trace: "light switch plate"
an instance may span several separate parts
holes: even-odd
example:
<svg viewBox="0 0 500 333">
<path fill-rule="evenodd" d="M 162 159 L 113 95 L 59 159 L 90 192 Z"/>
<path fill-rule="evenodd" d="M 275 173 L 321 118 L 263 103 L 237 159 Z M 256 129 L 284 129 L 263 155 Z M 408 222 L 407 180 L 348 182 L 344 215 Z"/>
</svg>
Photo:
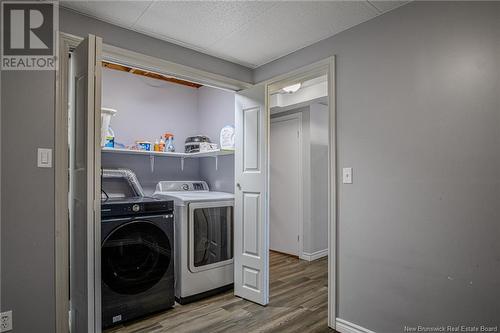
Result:
<svg viewBox="0 0 500 333">
<path fill-rule="evenodd" d="M 52 166 L 52 149 L 42 148 L 38 148 L 37 166 L 40 168 L 51 168 Z"/>
<path fill-rule="evenodd" d="M 5 312 L 1 312 L 0 315 L 0 332 L 7 332 L 12 330 L 13 329 L 12 318 L 12 311 L 7 311 Z"/>
<path fill-rule="evenodd" d="M 353 182 L 353 175 L 352 168 L 350 167 L 348 168 L 343 168 L 343 183 L 346 184 L 352 184 Z"/>
</svg>

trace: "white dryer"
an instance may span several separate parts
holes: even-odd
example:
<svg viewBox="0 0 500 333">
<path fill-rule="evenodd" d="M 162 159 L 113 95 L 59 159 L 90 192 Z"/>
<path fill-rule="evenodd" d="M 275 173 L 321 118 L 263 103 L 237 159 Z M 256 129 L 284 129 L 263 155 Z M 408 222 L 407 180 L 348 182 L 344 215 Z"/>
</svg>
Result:
<svg viewBox="0 0 500 333">
<path fill-rule="evenodd" d="M 205 181 L 163 181 L 158 183 L 153 196 L 169 200 L 174 200 L 175 255 L 175 295 L 178 303 L 185 304 L 232 288 L 234 275 L 233 260 L 233 251 L 234 197 L 232 193 L 210 191 Z"/>
</svg>

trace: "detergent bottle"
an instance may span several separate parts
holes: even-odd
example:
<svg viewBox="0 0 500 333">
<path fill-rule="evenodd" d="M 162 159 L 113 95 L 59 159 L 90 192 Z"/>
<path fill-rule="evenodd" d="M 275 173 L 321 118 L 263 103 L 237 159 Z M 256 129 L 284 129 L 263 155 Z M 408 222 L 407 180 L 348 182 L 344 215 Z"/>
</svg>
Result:
<svg viewBox="0 0 500 333">
<path fill-rule="evenodd" d="M 160 151 L 160 147 L 159 140 L 157 139 L 154 144 L 154 150 L 155 152 L 159 152 Z"/>
<path fill-rule="evenodd" d="M 166 151 L 165 148 L 165 142 L 163 138 L 164 137 L 160 137 L 159 146 L 159 150 L 160 152 L 164 152 Z"/>
<path fill-rule="evenodd" d="M 166 144 L 166 148 L 165 148 L 167 152 L 175 152 L 174 139 L 174 135 L 171 133 L 165 133 L 165 137 L 166 141 L 165 146 Z"/>
<path fill-rule="evenodd" d="M 115 144 L 115 136 L 114 131 L 110 128 L 112 127 L 108 127 L 107 130 L 105 138 L 105 143 L 104 147 L 113 148 L 114 148 Z"/>
</svg>

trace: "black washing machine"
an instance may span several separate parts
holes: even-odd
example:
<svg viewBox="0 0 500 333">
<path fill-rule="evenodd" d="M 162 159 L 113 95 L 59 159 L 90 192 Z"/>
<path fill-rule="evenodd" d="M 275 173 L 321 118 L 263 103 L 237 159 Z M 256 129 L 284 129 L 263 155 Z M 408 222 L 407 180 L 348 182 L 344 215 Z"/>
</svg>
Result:
<svg viewBox="0 0 500 333">
<path fill-rule="evenodd" d="M 173 307 L 175 295 L 174 286 L 174 234 L 173 201 L 167 201 L 143 197 L 120 199 L 108 199 L 101 204 L 101 262 L 102 324 L 104 328 Z"/>
</svg>

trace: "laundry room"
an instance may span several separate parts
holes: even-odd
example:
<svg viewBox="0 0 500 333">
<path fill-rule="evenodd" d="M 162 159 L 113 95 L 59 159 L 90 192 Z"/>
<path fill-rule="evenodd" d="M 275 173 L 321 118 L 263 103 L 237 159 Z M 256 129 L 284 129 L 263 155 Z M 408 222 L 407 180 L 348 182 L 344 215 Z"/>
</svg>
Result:
<svg viewBox="0 0 500 333">
<path fill-rule="evenodd" d="M 234 193 L 234 105 L 234 92 L 211 87 L 126 66 L 104 62 L 102 73 L 102 106 L 103 124 L 107 127 L 103 136 L 106 141 L 102 150 L 102 168 L 126 168 L 135 172 L 146 195 L 152 195 L 158 182 L 166 180 L 178 181 L 187 180 L 204 180 L 212 190 Z M 225 147 L 221 147 L 221 131 L 226 135 Z M 197 140 L 206 141 L 200 145 Z"/>
<path fill-rule="evenodd" d="M 234 110 L 235 92 L 121 64 L 102 61 L 101 74 L 101 120 L 99 152 L 101 159 L 101 229 L 100 275 L 101 279 L 101 320 L 103 329 L 111 327 L 177 306 L 185 305 L 233 288 L 234 276 L 233 260 L 234 188 L 235 114 Z M 75 150 L 71 155 L 71 168 L 70 187 L 75 188 L 78 154 Z M 70 95 L 69 118 L 73 128 L 79 101 Z M 75 146 L 80 134 L 76 126 L 70 133 L 70 150 Z M 70 61 L 70 77 L 77 71 L 79 59 L 74 53 Z M 72 220 L 73 233 L 83 233 L 77 220 Z M 78 88 L 78 81 L 70 80 L 70 94 Z M 71 240 L 72 253 L 78 253 L 79 242 Z M 73 267 L 77 267 L 81 258 L 72 254 Z M 69 295 L 75 304 L 83 301 L 76 295 Z M 75 277 L 77 268 L 70 268 L 70 276 Z M 79 205 L 71 205 L 74 217 Z"/>
</svg>

